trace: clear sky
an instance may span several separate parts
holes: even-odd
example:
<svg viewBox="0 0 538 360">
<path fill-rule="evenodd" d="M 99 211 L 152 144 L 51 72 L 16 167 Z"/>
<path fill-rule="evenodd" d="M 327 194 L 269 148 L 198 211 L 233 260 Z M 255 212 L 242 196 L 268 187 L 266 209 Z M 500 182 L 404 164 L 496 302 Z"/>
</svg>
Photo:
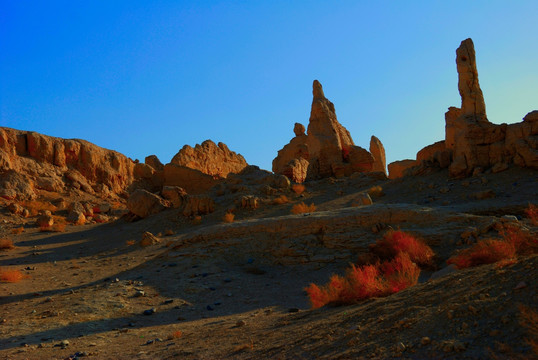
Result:
<svg viewBox="0 0 538 360">
<path fill-rule="evenodd" d="M 489 119 L 494 123 L 519 122 L 526 113 L 538 108 L 538 1 L 216 1 L 120 1 L 0 0 L 0 125 L 65 138 L 81 138 L 142 161 L 146 155 L 155 154 L 166 164 L 184 144 L 194 145 L 208 139 L 225 142 L 231 150 L 241 153 L 249 163 L 269 170 L 278 150 L 292 138 L 294 122 L 308 123 L 312 98 L 312 80 L 317 79 L 323 84 L 326 97 L 334 103 L 339 121 L 348 129 L 357 145 L 368 148 L 370 136 L 375 135 L 384 143 L 388 162 L 414 157 L 422 147 L 444 138 L 444 114 L 449 106 L 460 106 L 454 53 L 462 40 L 471 37 L 475 44 L 479 74 Z"/>
</svg>

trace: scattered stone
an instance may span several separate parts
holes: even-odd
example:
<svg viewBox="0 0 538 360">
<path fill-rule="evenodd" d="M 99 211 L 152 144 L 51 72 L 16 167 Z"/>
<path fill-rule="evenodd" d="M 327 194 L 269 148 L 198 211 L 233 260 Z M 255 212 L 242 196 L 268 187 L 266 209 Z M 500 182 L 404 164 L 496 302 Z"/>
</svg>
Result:
<svg viewBox="0 0 538 360">
<path fill-rule="evenodd" d="M 422 337 L 421 342 L 422 345 L 427 345 L 431 343 L 431 339 L 428 337 Z"/>
<path fill-rule="evenodd" d="M 155 313 L 156 313 L 156 309 L 155 308 L 151 308 L 151 309 L 144 310 L 143 315 L 151 315 Z"/>
<path fill-rule="evenodd" d="M 300 309 L 296 308 L 289 308 L 288 311 L 290 313 L 295 313 L 300 311 Z"/>
<path fill-rule="evenodd" d="M 527 287 L 528 286 L 526 282 L 522 281 L 518 283 L 514 288 L 514 290 L 519 290 Z"/>
<path fill-rule="evenodd" d="M 458 269 L 454 264 L 450 264 L 442 269 L 433 273 L 430 277 L 429 279 L 430 281 L 433 280 L 443 277 L 454 272 L 458 271 Z"/>
<path fill-rule="evenodd" d="M 239 327 L 245 326 L 246 324 L 246 322 L 244 320 L 240 320 L 236 322 L 236 326 Z"/>
<path fill-rule="evenodd" d="M 482 200 L 496 197 L 496 195 L 494 191 L 490 189 L 489 189 L 487 190 L 486 190 L 478 192 L 471 194 L 471 197 L 477 200 Z"/>
<path fill-rule="evenodd" d="M 140 242 L 140 246 L 144 246 L 142 247 L 154 245 L 160 243 L 161 241 L 160 239 L 151 233 L 149 232 L 144 232 L 142 235 L 142 239 Z"/>
</svg>

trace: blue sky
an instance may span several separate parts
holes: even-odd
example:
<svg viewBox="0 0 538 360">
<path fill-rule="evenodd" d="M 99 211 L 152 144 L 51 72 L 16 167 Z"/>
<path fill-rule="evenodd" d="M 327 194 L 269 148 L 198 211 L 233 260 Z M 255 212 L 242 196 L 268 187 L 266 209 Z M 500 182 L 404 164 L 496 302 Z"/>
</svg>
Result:
<svg viewBox="0 0 538 360">
<path fill-rule="evenodd" d="M 334 103 L 339 121 L 348 129 L 357 145 L 368 148 L 370 136 L 375 135 L 384 143 L 388 162 L 413 157 L 422 147 L 444 138 L 444 114 L 448 107 L 460 105 L 454 52 L 464 38 L 472 37 L 475 44 L 479 74 L 489 119 L 494 123 L 519 122 L 526 113 L 538 108 L 538 28 L 536 24 L 538 1 L 208 1 L 40 1 L 0 0 L 0 125 L 67 138 L 81 138 L 140 160 L 154 153 L 166 164 L 184 144 L 194 145 L 208 139 L 225 142 L 230 149 L 242 154 L 249 163 L 271 170 L 272 158 L 293 136 L 293 123 L 300 122 L 307 126 L 310 111 L 312 80 L 317 79 L 323 84 L 326 96 Z"/>
</svg>

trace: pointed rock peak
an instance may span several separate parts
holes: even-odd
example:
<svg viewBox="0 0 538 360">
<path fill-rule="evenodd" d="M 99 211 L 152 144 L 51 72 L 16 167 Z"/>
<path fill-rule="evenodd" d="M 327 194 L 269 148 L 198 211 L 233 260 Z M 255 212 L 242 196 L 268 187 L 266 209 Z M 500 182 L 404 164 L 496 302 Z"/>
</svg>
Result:
<svg viewBox="0 0 538 360">
<path fill-rule="evenodd" d="M 476 121 L 481 122 L 487 122 L 487 120 L 484 98 L 479 84 L 474 45 L 472 40 L 469 38 L 462 41 L 459 48 L 456 51 L 456 59 L 458 75 L 458 87 L 462 101 L 461 111 L 464 116 L 468 118 L 472 118 Z"/>
<path fill-rule="evenodd" d="M 323 90 L 321 83 L 317 80 L 314 80 L 313 85 L 313 97 L 316 98 L 325 98 Z"/>
</svg>

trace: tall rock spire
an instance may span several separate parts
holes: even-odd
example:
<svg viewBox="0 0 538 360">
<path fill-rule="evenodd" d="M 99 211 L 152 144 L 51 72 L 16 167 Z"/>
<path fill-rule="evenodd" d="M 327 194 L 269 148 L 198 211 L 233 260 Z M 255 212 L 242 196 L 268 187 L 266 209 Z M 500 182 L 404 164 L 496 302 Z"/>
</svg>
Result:
<svg viewBox="0 0 538 360">
<path fill-rule="evenodd" d="M 456 59 L 458 75 L 458 87 L 462 102 L 461 110 L 464 117 L 474 119 L 478 122 L 488 122 L 486 114 L 485 104 L 483 94 L 479 84 L 473 40 L 469 38 L 462 41 L 459 48 L 455 51 L 457 55 Z"/>
</svg>

